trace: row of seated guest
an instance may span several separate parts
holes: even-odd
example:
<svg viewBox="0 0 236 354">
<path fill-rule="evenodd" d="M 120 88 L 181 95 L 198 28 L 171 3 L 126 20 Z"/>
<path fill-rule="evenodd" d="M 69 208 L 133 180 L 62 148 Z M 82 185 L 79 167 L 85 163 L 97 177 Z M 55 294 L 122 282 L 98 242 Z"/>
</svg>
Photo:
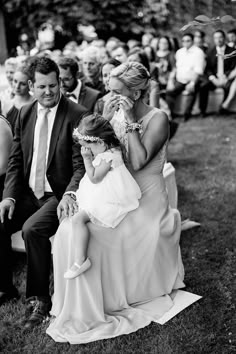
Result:
<svg viewBox="0 0 236 354">
<path fill-rule="evenodd" d="M 217 30 L 213 35 L 214 47 L 205 52 L 198 46 L 194 45 L 194 36 L 190 33 L 183 34 L 182 43 L 183 47 L 177 51 L 175 56 L 176 62 L 175 67 L 169 77 L 167 86 L 166 99 L 173 115 L 174 111 L 175 98 L 182 92 L 186 91 L 191 94 L 185 108 L 184 117 L 186 121 L 190 118 L 192 109 L 197 93 L 199 92 L 199 96 L 201 115 L 205 117 L 208 101 L 209 91 L 221 87 L 224 91 L 224 100 L 221 106 L 220 113 L 227 113 L 230 105 L 236 96 L 236 67 L 234 57 L 224 59 L 224 55 L 232 53 L 234 49 L 226 44 L 226 34 L 221 30 Z M 202 39 L 199 44 L 203 45 Z"/>
</svg>

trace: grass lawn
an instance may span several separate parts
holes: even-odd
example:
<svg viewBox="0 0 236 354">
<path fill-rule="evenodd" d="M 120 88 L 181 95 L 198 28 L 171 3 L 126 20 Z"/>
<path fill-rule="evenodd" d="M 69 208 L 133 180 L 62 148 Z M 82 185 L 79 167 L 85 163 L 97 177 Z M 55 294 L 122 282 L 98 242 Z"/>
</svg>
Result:
<svg viewBox="0 0 236 354">
<path fill-rule="evenodd" d="M 204 120 L 194 119 L 181 125 L 175 137 L 169 147 L 169 159 L 176 168 L 176 175 L 179 192 L 179 207 L 183 219 L 190 218 L 201 223 L 201 227 L 183 232 L 181 238 L 182 255 L 186 273 L 186 290 L 204 296 L 201 300 L 189 307 L 169 322 L 163 326 L 154 323 L 132 334 L 122 336 L 114 339 L 100 341 L 85 345 L 73 345 L 56 343 L 45 334 L 45 324 L 31 332 L 25 333 L 19 324 L 24 311 L 25 265 L 25 254 L 15 254 L 15 282 L 22 295 L 21 299 L 17 302 L 12 302 L 0 307 L 0 353 L 123 353 L 155 353 L 159 354 L 184 353 L 212 353 L 217 354 L 236 353 L 236 238 L 236 119 L 225 117 L 218 118 L 210 117 Z"/>
</svg>

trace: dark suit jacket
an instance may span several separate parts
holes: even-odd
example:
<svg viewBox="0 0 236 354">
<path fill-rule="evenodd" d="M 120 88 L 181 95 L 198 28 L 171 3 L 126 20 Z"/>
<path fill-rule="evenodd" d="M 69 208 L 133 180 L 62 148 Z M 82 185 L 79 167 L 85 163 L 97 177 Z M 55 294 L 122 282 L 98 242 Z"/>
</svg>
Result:
<svg viewBox="0 0 236 354">
<path fill-rule="evenodd" d="M 80 146 L 73 141 L 72 134 L 74 126 L 78 124 L 82 116 L 87 111 L 84 107 L 73 102 L 62 96 L 59 103 L 52 131 L 46 172 L 47 178 L 52 189 L 58 200 L 60 200 L 65 191 L 76 191 L 80 181 L 84 174 L 84 166 L 82 157 L 80 153 Z M 3 198 L 11 197 L 17 201 L 25 190 L 29 189 L 29 179 L 33 153 L 33 146 L 34 132 L 37 115 L 37 101 L 22 107 L 18 116 L 15 129 L 15 135 L 8 166 L 4 190 L 3 194 Z"/>
<path fill-rule="evenodd" d="M 83 81 L 82 80 L 82 84 L 80 93 L 78 103 L 82 105 L 88 109 L 88 111 L 93 112 L 94 110 L 95 105 L 99 97 L 100 99 L 101 95 L 100 91 L 94 89 L 85 85 Z"/>
<path fill-rule="evenodd" d="M 217 52 L 216 51 L 216 47 L 215 47 L 208 51 L 206 61 L 207 59 L 206 70 L 205 69 L 206 73 L 207 76 L 214 75 L 216 76 L 217 72 L 217 59 L 218 57 L 216 56 Z M 227 77 L 231 71 L 235 68 L 236 62 L 235 57 L 227 59 L 224 60 L 224 72 Z M 226 45 L 225 54 L 227 54 L 231 53 L 234 49 Z"/>
</svg>

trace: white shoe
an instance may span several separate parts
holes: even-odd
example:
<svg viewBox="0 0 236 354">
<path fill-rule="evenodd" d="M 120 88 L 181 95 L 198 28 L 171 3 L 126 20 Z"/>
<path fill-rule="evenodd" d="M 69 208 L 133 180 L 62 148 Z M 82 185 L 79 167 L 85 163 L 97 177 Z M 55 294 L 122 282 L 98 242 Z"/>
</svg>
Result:
<svg viewBox="0 0 236 354">
<path fill-rule="evenodd" d="M 91 262 L 89 258 L 87 258 L 80 266 L 79 264 L 75 262 L 70 269 L 65 272 L 64 277 L 64 278 L 68 279 L 72 279 L 78 276 L 87 270 L 91 267 Z"/>
</svg>

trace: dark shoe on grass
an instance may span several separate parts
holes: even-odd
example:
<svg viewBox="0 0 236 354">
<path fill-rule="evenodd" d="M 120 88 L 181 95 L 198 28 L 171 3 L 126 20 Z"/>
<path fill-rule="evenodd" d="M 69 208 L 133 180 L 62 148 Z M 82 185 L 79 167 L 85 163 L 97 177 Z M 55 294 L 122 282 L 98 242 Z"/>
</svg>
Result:
<svg viewBox="0 0 236 354">
<path fill-rule="evenodd" d="M 185 113 L 184 116 L 184 121 L 186 122 L 191 118 L 191 114 L 187 113 Z"/>
<path fill-rule="evenodd" d="M 170 133 L 169 140 L 173 138 L 174 134 L 175 135 L 179 125 L 178 123 L 172 120 L 172 121 L 169 122 Z"/>
<path fill-rule="evenodd" d="M 31 304 L 28 305 L 28 311 L 26 307 L 26 317 L 28 313 L 28 319 L 27 316 L 25 321 L 24 328 L 24 329 L 28 330 L 32 329 L 36 326 L 41 325 L 45 319 L 49 316 L 49 312 L 51 308 L 51 301 L 50 299 L 46 300 L 42 300 L 36 299 L 37 300 L 32 300 Z"/>
<path fill-rule="evenodd" d="M 17 299 L 19 298 L 19 294 L 16 288 L 14 286 L 10 291 L 6 292 L 4 292 L 0 291 L 0 306 L 9 301 L 13 299 Z"/>
<path fill-rule="evenodd" d="M 233 113 L 231 112 L 222 106 L 221 106 L 218 112 L 218 115 L 229 115 Z"/>
</svg>

